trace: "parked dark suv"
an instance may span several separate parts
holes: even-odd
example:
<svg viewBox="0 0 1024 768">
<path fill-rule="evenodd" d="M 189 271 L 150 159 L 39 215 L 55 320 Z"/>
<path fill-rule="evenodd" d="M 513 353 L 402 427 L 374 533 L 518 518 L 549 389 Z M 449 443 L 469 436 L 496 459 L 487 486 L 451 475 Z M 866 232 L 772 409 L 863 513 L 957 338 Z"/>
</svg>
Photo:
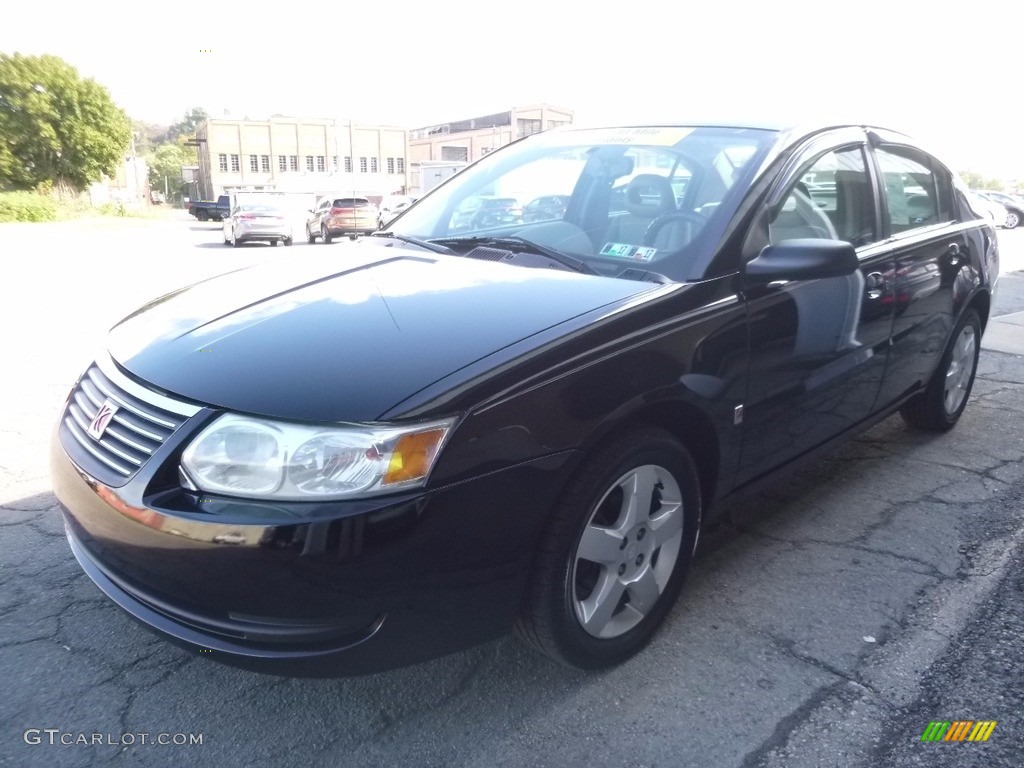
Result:
<svg viewBox="0 0 1024 768">
<path fill-rule="evenodd" d="M 451 224 L 452 230 L 461 230 L 473 228 L 485 228 L 518 223 L 523 220 L 523 211 L 516 198 L 503 197 L 478 196 L 466 200 L 456 209 L 452 218 Z"/>
<path fill-rule="evenodd" d="M 701 531 L 724 499 L 752 490 L 896 412 L 913 428 L 942 431 L 955 427 L 969 400 L 999 267 L 996 230 L 973 212 L 957 174 L 902 133 L 856 125 L 793 129 L 740 124 L 557 129 L 529 136 L 484 157 L 432 191 L 375 236 L 358 239 L 340 261 L 329 253 L 264 262 L 157 298 L 112 328 L 104 351 L 71 388 L 52 445 L 52 477 L 74 556 L 101 590 L 143 623 L 209 659 L 291 675 L 346 674 L 429 658 L 515 631 L 526 643 L 566 664 L 592 669 L 619 663 L 641 649 L 664 621 L 683 585 Z M 553 188 L 573 190 L 563 218 L 547 221 L 453 219 L 485 199 L 535 199 Z M 947 455 L 975 450 L 952 439 L 942 445 Z M 619 182 L 627 183 L 624 209 L 612 199 Z"/>
<path fill-rule="evenodd" d="M 561 219 L 571 198 L 567 195 L 545 195 L 533 199 L 522 208 L 522 219 L 524 223 Z"/>
<path fill-rule="evenodd" d="M 378 230 L 378 210 L 366 197 L 327 197 L 311 210 L 305 226 L 307 241 L 312 244 L 319 236 L 325 244 L 330 244 L 333 238 L 345 235 L 365 235 Z"/>
</svg>

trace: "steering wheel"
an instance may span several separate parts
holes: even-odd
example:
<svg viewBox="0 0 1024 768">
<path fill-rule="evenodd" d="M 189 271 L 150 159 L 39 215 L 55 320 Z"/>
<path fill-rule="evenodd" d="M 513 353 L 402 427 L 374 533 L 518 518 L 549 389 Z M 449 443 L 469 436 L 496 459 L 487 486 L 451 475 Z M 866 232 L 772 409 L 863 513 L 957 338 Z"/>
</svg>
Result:
<svg viewBox="0 0 1024 768">
<path fill-rule="evenodd" d="M 657 236 L 665 226 L 678 221 L 686 222 L 692 225 L 686 242 L 693 240 L 693 235 L 707 223 L 707 219 L 699 213 L 683 211 L 672 211 L 664 214 L 653 220 L 644 233 L 643 246 L 653 247 L 656 241 Z"/>
</svg>

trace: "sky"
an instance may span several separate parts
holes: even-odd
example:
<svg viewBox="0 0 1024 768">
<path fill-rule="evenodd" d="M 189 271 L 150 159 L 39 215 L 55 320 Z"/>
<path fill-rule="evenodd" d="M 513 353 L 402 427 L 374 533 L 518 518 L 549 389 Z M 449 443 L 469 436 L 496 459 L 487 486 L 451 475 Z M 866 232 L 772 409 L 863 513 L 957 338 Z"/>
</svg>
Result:
<svg viewBox="0 0 1024 768">
<path fill-rule="evenodd" d="M 574 110 L 577 123 L 612 124 L 715 119 L 784 122 L 835 120 L 872 123 L 911 134 L 957 170 L 1024 180 L 1024 154 L 1020 123 L 1024 31 L 1008 12 L 1009 0 L 974 0 L 956 5 L 914 0 L 710 2 L 698 8 L 656 0 L 622 2 L 446 0 L 440 3 L 345 2 L 326 5 L 262 0 L 157 5 L 109 0 L 90 3 L 50 0 L 44 24 L 32 4 L 9 4 L 0 25 L 0 53 L 55 54 L 107 87 L 117 103 L 135 119 L 167 124 L 199 105 L 215 116 L 262 118 L 274 114 L 326 117 L 416 127 L 503 111 L 513 106 L 546 102 Z"/>
</svg>

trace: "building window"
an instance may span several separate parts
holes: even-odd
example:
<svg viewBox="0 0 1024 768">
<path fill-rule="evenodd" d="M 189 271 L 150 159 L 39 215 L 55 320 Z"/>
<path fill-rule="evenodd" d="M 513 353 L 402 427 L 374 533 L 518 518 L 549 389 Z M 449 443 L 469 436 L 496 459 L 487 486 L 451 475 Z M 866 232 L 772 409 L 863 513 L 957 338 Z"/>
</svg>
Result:
<svg viewBox="0 0 1024 768">
<path fill-rule="evenodd" d="M 289 156 L 289 170 L 295 172 L 299 170 L 298 160 L 298 156 L 294 155 Z"/>
<path fill-rule="evenodd" d="M 278 158 L 278 166 L 279 172 L 287 172 L 287 156 L 279 155 Z"/>
<path fill-rule="evenodd" d="M 338 156 L 333 156 L 331 160 L 331 173 L 337 173 L 338 169 Z"/>
<path fill-rule="evenodd" d="M 325 156 L 316 156 L 316 171 L 322 173 L 326 171 L 326 160 Z"/>
<path fill-rule="evenodd" d="M 378 173 L 379 169 L 379 158 L 373 156 L 370 160 L 370 173 Z"/>
<path fill-rule="evenodd" d="M 395 159 L 392 157 L 387 157 L 387 173 L 390 175 L 395 173 Z"/>
<path fill-rule="evenodd" d="M 226 153 L 222 153 L 218 155 L 219 163 L 219 170 L 222 172 L 228 172 L 228 157 Z"/>
<path fill-rule="evenodd" d="M 230 159 L 231 171 L 236 173 L 240 171 L 240 156 L 237 154 L 231 154 Z"/>
<path fill-rule="evenodd" d="M 270 173 L 270 155 L 261 155 L 260 159 L 261 171 L 264 173 Z"/>
<path fill-rule="evenodd" d="M 251 154 L 249 158 L 250 171 L 255 172 L 259 172 L 259 159 L 257 155 Z"/>
<path fill-rule="evenodd" d="M 556 128 L 571 124 L 571 121 L 565 120 L 549 120 L 548 125 L 549 129 Z"/>
<path fill-rule="evenodd" d="M 353 169 L 352 156 L 344 156 L 344 171 L 347 173 L 351 173 Z"/>
<path fill-rule="evenodd" d="M 539 119 L 524 119 L 521 118 L 517 119 L 518 135 L 521 138 L 532 134 L 541 132 L 542 121 Z"/>
<path fill-rule="evenodd" d="M 360 172 L 365 173 L 367 172 L 367 157 L 360 157 Z"/>
<path fill-rule="evenodd" d="M 446 161 L 451 161 L 468 162 L 468 147 L 463 147 L 441 146 L 441 160 Z"/>
<path fill-rule="evenodd" d="M 309 172 L 313 172 L 315 167 L 314 162 L 314 156 L 305 156 L 305 160 L 306 170 Z"/>
<path fill-rule="evenodd" d="M 400 158 L 396 158 L 397 169 L 397 173 L 401 174 L 405 174 L 405 162 L 404 158 L 398 157 Z"/>
</svg>

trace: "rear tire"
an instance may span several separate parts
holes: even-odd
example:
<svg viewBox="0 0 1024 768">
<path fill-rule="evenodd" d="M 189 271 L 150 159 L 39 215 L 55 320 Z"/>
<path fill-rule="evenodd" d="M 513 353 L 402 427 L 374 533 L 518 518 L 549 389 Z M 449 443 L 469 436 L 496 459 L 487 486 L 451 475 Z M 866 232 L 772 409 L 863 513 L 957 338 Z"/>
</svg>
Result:
<svg viewBox="0 0 1024 768">
<path fill-rule="evenodd" d="M 680 592 L 694 552 L 702 512 L 697 470 L 686 448 L 671 434 L 652 427 L 630 429 L 598 447 L 570 480 L 547 525 L 535 558 L 533 575 L 515 631 L 528 645 L 570 667 L 595 669 L 618 664 L 641 650 L 664 620 Z"/>
<path fill-rule="evenodd" d="M 1020 224 L 1020 217 L 1017 213 L 1012 211 L 1008 211 L 1005 223 L 1005 229 L 1012 229 L 1017 228 Z"/>
<path fill-rule="evenodd" d="M 965 311 L 956 325 L 947 348 L 925 391 L 915 396 L 900 409 L 901 416 L 910 426 L 931 431 L 948 431 L 957 423 L 967 404 L 974 380 L 980 351 L 981 325 L 978 313 L 973 308 Z"/>
<path fill-rule="evenodd" d="M 316 242 L 317 236 L 311 232 L 307 224 L 306 232 L 307 240 L 308 244 L 313 244 Z"/>
<path fill-rule="evenodd" d="M 291 237 L 287 237 L 289 238 L 285 238 L 281 241 L 285 246 L 289 246 L 293 245 L 293 238 Z"/>
</svg>

